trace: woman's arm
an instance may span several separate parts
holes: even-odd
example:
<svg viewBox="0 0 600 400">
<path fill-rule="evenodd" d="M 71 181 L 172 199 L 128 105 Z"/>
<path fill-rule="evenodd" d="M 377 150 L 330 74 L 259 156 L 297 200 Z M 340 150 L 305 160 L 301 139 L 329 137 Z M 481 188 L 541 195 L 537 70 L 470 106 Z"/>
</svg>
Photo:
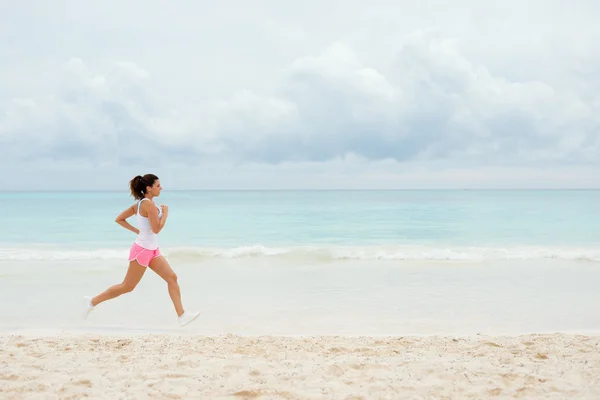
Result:
<svg viewBox="0 0 600 400">
<path fill-rule="evenodd" d="M 137 234 L 139 234 L 139 230 L 126 221 L 129 217 L 133 216 L 136 212 L 136 205 L 132 205 L 126 209 L 120 214 L 116 217 L 115 222 L 127 229 Z"/>
<path fill-rule="evenodd" d="M 160 219 L 158 215 L 158 210 L 153 203 L 149 208 L 147 206 L 147 212 L 150 225 L 153 233 L 157 234 L 161 231 L 165 224 L 168 217 L 168 207 L 163 205 L 162 208 L 163 213 Z"/>
</svg>

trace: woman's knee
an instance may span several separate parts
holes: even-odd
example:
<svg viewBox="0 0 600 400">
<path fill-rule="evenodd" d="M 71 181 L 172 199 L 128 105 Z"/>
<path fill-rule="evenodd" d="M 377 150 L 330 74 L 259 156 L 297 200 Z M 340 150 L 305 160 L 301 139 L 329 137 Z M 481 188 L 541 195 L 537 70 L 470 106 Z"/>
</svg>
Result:
<svg viewBox="0 0 600 400">
<path fill-rule="evenodd" d="M 128 282 L 125 282 L 121 284 L 121 288 L 123 293 L 129 293 L 133 291 L 135 289 L 136 285 Z"/>
<path fill-rule="evenodd" d="M 166 278 L 166 282 L 170 285 L 176 285 L 178 281 L 178 278 L 175 272 L 171 272 L 173 273 L 169 273 Z"/>
</svg>

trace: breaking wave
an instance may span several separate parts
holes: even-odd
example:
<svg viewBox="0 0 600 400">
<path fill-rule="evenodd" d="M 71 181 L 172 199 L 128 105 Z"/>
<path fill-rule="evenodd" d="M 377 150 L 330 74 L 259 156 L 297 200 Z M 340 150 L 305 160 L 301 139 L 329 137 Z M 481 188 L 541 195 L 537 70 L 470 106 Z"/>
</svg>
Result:
<svg viewBox="0 0 600 400">
<path fill-rule="evenodd" d="M 600 261 L 600 247 L 535 247 L 531 246 L 499 247 L 421 246 L 318 246 L 272 247 L 260 245 L 233 247 L 232 248 L 190 247 L 168 248 L 161 249 L 164 255 L 175 260 L 196 261 L 215 259 L 261 259 L 274 258 L 298 262 L 322 262 L 340 260 L 425 261 L 484 261 L 507 260 L 542 260 L 546 259 L 567 260 Z M 12 261 L 59 260 L 126 260 L 129 249 L 111 249 L 81 250 L 46 248 L 0 248 L 0 260 Z"/>
</svg>

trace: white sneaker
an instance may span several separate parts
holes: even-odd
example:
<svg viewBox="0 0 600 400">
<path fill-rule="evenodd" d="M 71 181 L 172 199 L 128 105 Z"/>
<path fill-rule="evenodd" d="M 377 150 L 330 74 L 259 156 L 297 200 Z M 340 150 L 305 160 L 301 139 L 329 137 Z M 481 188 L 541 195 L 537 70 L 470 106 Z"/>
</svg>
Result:
<svg viewBox="0 0 600 400">
<path fill-rule="evenodd" d="M 88 315 L 96 308 L 91 304 L 92 297 L 88 296 L 84 296 L 85 301 L 86 303 L 85 310 L 83 313 L 83 318 L 86 319 L 87 319 Z"/>
<path fill-rule="evenodd" d="M 181 327 L 182 327 L 190 323 L 196 319 L 200 314 L 200 313 L 201 312 L 197 311 L 192 313 L 184 312 L 178 319 L 179 323 Z"/>
</svg>

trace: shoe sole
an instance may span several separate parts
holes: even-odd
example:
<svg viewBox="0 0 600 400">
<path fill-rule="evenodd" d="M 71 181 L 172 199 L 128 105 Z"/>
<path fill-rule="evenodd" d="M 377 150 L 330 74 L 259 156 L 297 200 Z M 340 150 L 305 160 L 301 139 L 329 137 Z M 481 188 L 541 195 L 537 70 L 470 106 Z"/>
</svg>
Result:
<svg viewBox="0 0 600 400">
<path fill-rule="evenodd" d="M 189 324 L 197 319 L 200 315 L 200 313 L 197 313 L 195 316 L 185 323 L 180 325 L 180 327 L 183 327 Z"/>
</svg>

